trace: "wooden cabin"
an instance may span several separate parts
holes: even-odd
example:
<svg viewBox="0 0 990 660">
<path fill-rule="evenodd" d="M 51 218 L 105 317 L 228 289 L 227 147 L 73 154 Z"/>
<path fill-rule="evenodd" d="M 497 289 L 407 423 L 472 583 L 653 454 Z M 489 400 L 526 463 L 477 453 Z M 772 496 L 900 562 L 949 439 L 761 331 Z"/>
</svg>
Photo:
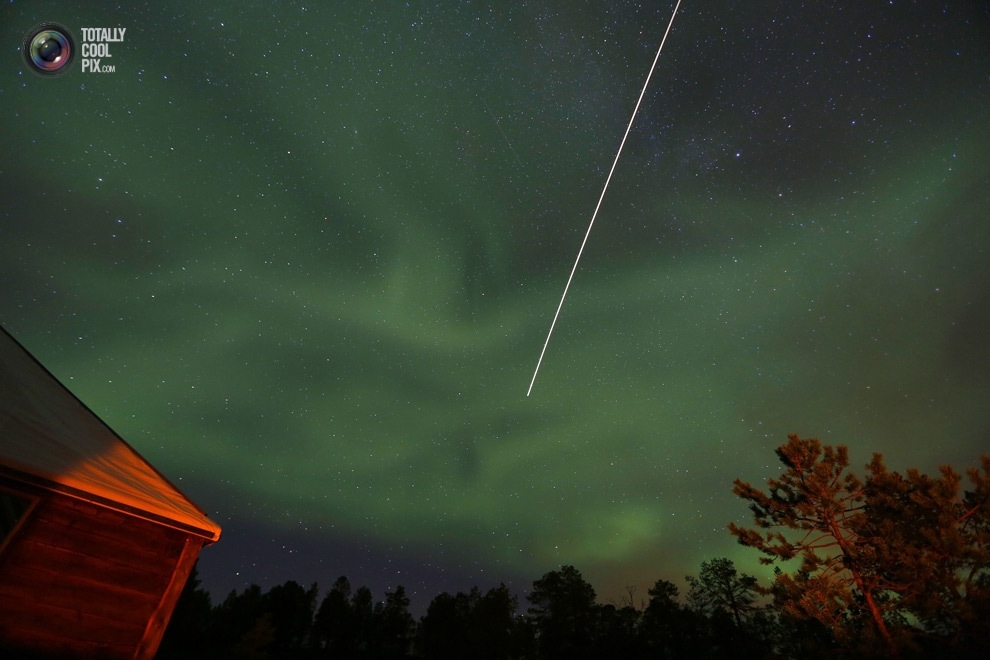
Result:
<svg viewBox="0 0 990 660">
<path fill-rule="evenodd" d="M 218 540 L 221 528 L 82 403 L 0 327 L 0 657 L 152 659 L 182 589 L 202 547 Z"/>
</svg>

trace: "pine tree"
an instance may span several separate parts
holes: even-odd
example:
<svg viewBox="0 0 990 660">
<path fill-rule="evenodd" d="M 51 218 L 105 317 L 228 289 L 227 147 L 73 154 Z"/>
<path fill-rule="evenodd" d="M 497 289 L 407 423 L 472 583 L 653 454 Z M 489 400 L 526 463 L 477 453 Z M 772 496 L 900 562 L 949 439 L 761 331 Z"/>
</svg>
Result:
<svg viewBox="0 0 990 660">
<path fill-rule="evenodd" d="M 538 632 L 541 652 L 545 658 L 566 658 L 570 659 L 588 657 L 593 643 L 592 633 L 596 617 L 596 592 L 573 565 L 561 566 L 560 571 L 551 571 L 533 583 L 533 590 L 526 596 L 531 605 L 528 609 Z"/>
<path fill-rule="evenodd" d="M 904 650 L 920 652 L 935 648 L 933 640 L 958 648 L 978 648 L 987 612 L 987 587 L 990 580 L 990 456 L 982 458 L 982 469 L 967 470 L 975 490 L 960 495 L 961 478 L 950 466 L 943 466 L 934 478 L 911 468 L 905 476 L 887 469 L 880 454 L 874 454 L 864 480 L 849 471 L 848 448 L 824 446 L 817 440 L 792 436 L 776 453 L 786 468 L 779 478 L 769 480 L 766 493 L 737 478 L 733 492 L 750 503 L 757 530 L 730 524 L 729 530 L 744 545 L 760 550 L 763 563 L 800 559 L 798 570 L 788 573 L 778 566 L 771 592 L 779 609 L 794 620 L 817 620 L 833 633 L 838 642 L 857 653 L 897 656 Z"/>
<path fill-rule="evenodd" d="M 707 614 L 720 610 L 730 614 L 735 625 L 741 628 L 746 618 L 755 608 L 754 604 L 758 595 L 756 577 L 738 573 L 731 559 L 723 558 L 716 558 L 709 561 L 702 561 L 700 575 L 685 577 L 689 585 L 688 601 L 701 611 Z"/>
</svg>

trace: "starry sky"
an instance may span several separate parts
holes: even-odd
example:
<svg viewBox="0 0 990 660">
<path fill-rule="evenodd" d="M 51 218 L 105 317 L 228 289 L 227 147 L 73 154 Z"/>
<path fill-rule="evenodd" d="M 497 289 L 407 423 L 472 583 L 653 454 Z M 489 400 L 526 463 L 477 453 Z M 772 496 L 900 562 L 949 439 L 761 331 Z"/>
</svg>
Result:
<svg viewBox="0 0 990 660">
<path fill-rule="evenodd" d="M 215 600 L 255 582 L 266 589 L 289 579 L 328 587 L 339 574 L 380 594 L 402 584 L 419 610 L 440 592 L 506 583 L 521 594 L 543 573 L 573 563 L 606 601 L 644 593 L 659 578 L 677 581 L 717 555 L 757 573 L 755 552 L 737 546 L 725 526 L 750 520 L 745 504 L 730 494 L 736 476 L 759 484 L 778 472 L 773 450 L 792 432 L 847 446 L 859 467 L 879 450 L 893 469 L 968 466 L 990 447 L 990 222 L 990 14 L 987 3 L 968 0 L 830 2 L 683 0 L 606 196 L 531 394 L 525 394 L 562 289 L 675 3 L 543 0 L 522 2 L 133 2 L 104 8 L 77 2 L 10 2 L 0 12 L 0 322 L 67 386 L 225 529 L 222 540 L 202 553 L 199 573 Z M 44 19 L 63 23 L 80 40 L 82 27 L 126 27 L 125 41 L 111 44 L 113 71 L 43 78 L 28 71 L 19 50 L 26 31 Z"/>
</svg>

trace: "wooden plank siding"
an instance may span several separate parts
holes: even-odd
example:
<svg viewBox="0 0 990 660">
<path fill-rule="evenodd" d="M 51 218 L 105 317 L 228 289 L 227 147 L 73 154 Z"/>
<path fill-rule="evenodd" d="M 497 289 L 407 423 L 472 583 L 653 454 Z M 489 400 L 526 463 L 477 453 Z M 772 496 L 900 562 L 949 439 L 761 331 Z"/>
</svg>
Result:
<svg viewBox="0 0 990 660">
<path fill-rule="evenodd" d="M 197 554 L 202 543 L 199 539 L 189 542 L 184 532 L 50 491 L 42 494 L 39 502 L 0 555 L 0 643 L 7 648 L 27 648 L 56 656 L 78 658 L 147 658 L 149 628 L 162 626 L 174 605 L 173 599 L 163 617 L 164 601 L 173 589 L 179 560 L 185 560 L 183 583 L 192 566 L 187 554 Z"/>
</svg>

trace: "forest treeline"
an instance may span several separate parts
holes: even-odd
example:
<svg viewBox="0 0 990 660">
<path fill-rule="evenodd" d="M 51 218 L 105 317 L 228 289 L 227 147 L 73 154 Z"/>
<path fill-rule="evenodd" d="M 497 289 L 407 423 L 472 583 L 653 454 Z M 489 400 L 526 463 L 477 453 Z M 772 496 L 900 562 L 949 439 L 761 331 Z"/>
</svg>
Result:
<svg viewBox="0 0 990 660">
<path fill-rule="evenodd" d="M 732 492 L 748 502 L 756 526 L 728 525 L 741 544 L 761 552 L 763 563 L 776 565 L 769 585 L 739 571 L 728 558 L 703 561 L 697 575 L 686 576 L 687 591 L 682 595 L 674 583 L 660 579 L 637 601 L 633 588 L 624 604 L 599 604 L 593 587 L 574 566 L 563 566 L 534 581 L 523 608 L 506 586 L 437 595 L 417 621 L 409 611 L 409 601 L 401 585 L 378 601 L 366 587 L 353 588 L 346 576 L 338 579 L 322 597 L 316 584 L 306 588 L 292 580 L 264 592 L 255 584 L 215 605 L 194 572 L 186 586 L 159 649 L 158 658 L 307 659 L 326 658 L 384 660 L 407 658 L 480 660 L 702 659 L 931 658 L 973 659 L 990 657 L 990 456 L 983 456 L 978 467 L 967 470 L 968 488 L 955 470 L 944 465 L 934 477 L 910 468 L 904 475 L 888 470 L 876 453 L 862 477 L 849 470 L 848 450 L 792 435 L 776 452 L 784 468 L 762 490 L 738 479 Z"/>
</svg>

